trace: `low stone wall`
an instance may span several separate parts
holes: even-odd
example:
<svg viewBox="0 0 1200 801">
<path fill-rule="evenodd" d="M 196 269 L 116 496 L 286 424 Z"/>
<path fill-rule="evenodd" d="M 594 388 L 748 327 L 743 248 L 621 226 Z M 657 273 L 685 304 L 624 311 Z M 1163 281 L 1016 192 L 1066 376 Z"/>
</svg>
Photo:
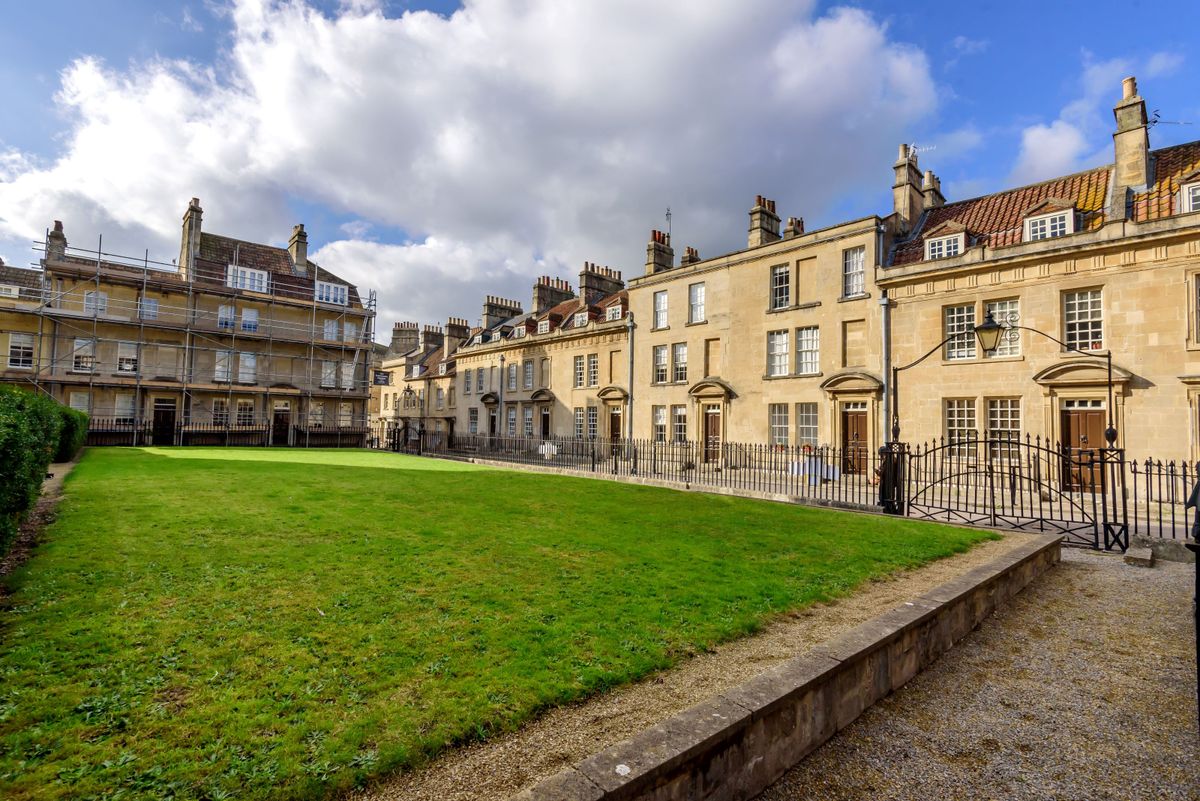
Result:
<svg viewBox="0 0 1200 801">
<path fill-rule="evenodd" d="M 1018 547 L 1001 558 L 980 567 L 761 675 L 586 759 L 514 797 L 514 801 L 689 801 L 750 799 L 880 699 L 902 686 L 1060 559 L 1061 536 L 1045 536 Z"/>
</svg>

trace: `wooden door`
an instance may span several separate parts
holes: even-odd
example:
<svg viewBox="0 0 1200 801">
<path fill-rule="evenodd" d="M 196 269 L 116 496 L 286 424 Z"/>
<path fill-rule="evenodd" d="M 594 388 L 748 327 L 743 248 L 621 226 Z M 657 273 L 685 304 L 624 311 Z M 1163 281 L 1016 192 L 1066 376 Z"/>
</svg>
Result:
<svg viewBox="0 0 1200 801">
<path fill-rule="evenodd" d="M 622 438 L 622 427 L 621 423 L 622 417 L 620 407 L 611 407 L 609 411 L 609 438 L 615 441 Z"/>
<path fill-rule="evenodd" d="M 289 445 L 290 423 L 290 403 L 286 401 L 281 402 L 275 402 L 273 409 L 272 428 L 272 444 L 278 446 Z"/>
<path fill-rule="evenodd" d="M 703 409 L 704 427 L 704 463 L 715 462 L 720 459 L 721 445 L 721 421 L 720 406 L 716 404 L 706 404 Z"/>
<path fill-rule="evenodd" d="M 843 472 L 850 474 L 862 474 L 866 472 L 867 466 L 867 415 L 866 411 L 850 410 L 842 410 L 842 428 Z"/>
<path fill-rule="evenodd" d="M 1105 424 L 1105 414 L 1104 409 L 1063 409 L 1061 418 L 1062 440 L 1066 456 L 1063 467 L 1063 483 L 1067 489 L 1077 491 L 1092 491 L 1100 484 L 1099 449 L 1105 446 L 1103 435 Z"/>
<path fill-rule="evenodd" d="M 156 446 L 170 445 L 174 443 L 174 438 L 176 418 L 176 401 L 172 399 L 155 399 L 153 409 L 152 436 L 152 444 Z"/>
<path fill-rule="evenodd" d="M 551 408 L 543 406 L 541 410 L 541 435 L 543 440 L 549 440 L 551 436 Z"/>
<path fill-rule="evenodd" d="M 498 418 L 498 411 L 495 407 L 488 410 L 488 430 L 489 436 L 494 437 L 497 435 Z"/>
</svg>

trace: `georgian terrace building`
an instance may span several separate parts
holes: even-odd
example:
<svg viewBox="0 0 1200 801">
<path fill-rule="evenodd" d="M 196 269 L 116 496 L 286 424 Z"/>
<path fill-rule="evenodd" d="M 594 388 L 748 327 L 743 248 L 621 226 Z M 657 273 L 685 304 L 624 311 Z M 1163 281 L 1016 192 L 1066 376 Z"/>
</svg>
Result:
<svg viewBox="0 0 1200 801">
<path fill-rule="evenodd" d="M 0 273 L 0 346 L 5 354 L 0 380 L 45 390 L 61 402 L 91 413 L 91 441 L 137 444 L 245 443 L 282 445 L 361 444 L 362 437 L 345 439 L 342 430 L 365 430 L 369 356 L 372 338 L 373 298 L 365 305 L 355 287 L 307 259 L 307 233 L 297 224 L 286 249 L 203 232 L 201 204 L 193 198 L 183 217 L 179 263 L 169 265 L 69 247 L 61 221 L 48 233 L 39 270 L 2 269 Z M 21 288 L 14 296 L 2 289 L 13 284 Z"/>
<path fill-rule="evenodd" d="M 782 224 L 773 202 L 760 196 L 752 208 L 746 249 L 706 260 L 689 247 L 677 264 L 669 235 L 652 231 L 644 276 L 592 291 L 598 273 L 590 264 L 580 276 L 582 301 L 560 279 L 542 278 L 535 287 L 533 313 L 513 302 L 489 296 L 479 328 L 452 354 L 457 406 L 444 416 L 460 432 L 539 437 L 632 437 L 705 442 L 705 457 L 719 458 L 722 442 L 830 445 L 847 449 L 850 470 L 889 438 L 891 366 L 903 367 L 933 349 L 928 359 L 900 373 L 898 414 L 902 440 L 965 439 L 1022 432 L 1079 447 L 1100 447 L 1110 410 L 1121 447 L 1166 458 L 1200 458 L 1200 142 L 1151 151 L 1144 102 L 1128 78 L 1115 113 L 1114 164 L 970 200 L 946 203 L 936 174 L 920 171 L 915 151 L 904 145 L 894 166 L 893 211 L 808 232 L 797 217 Z M 995 353 L 979 353 L 973 330 L 989 313 L 1007 329 Z M 1109 409 L 1106 357 L 1113 362 L 1113 409 Z"/>
</svg>

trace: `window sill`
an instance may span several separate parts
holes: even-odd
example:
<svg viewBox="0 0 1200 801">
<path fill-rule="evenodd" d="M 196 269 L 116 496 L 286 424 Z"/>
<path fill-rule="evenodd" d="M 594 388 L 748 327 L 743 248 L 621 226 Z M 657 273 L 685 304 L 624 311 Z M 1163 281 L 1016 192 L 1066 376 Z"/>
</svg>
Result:
<svg viewBox="0 0 1200 801">
<path fill-rule="evenodd" d="M 803 378 L 816 378 L 821 377 L 825 374 L 822 372 L 817 372 L 815 373 L 806 373 L 802 374 L 798 373 L 785 374 L 781 375 L 763 375 L 762 379 L 766 381 L 772 381 Z"/>
<path fill-rule="evenodd" d="M 775 308 L 768 308 L 765 314 L 774 314 L 820 307 L 823 303 L 820 301 L 805 302 L 807 303 L 794 304 L 787 306 Z"/>
<path fill-rule="evenodd" d="M 697 321 L 685 323 L 685 327 L 698 326 L 707 325 L 709 321 L 706 319 Z"/>
<path fill-rule="evenodd" d="M 1107 348 L 1079 352 L 1063 350 L 1059 352 L 1060 358 L 1071 359 L 1077 359 L 1093 357 L 1107 358 L 1111 351 Z"/>
<path fill-rule="evenodd" d="M 944 366 L 963 365 L 976 365 L 994 363 L 1017 362 L 1021 362 L 1025 360 L 1025 355 L 1019 355 L 983 358 L 979 357 L 975 357 L 968 359 L 950 359 L 942 358 L 940 363 Z"/>
<path fill-rule="evenodd" d="M 870 293 L 863 293 L 839 297 L 838 303 L 842 303 L 868 299 L 871 297 Z"/>
<path fill-rule="evenodd" d="M 664 331 L 669 331 L 671 326 L 667 326 L 657 327 L 652 327 L 650 330 L 651 333 L 655 332 Z"/>
<path fill-rule="evenodd" d="M 8 364 L 7 369 L 13 370 L 32 371 L 33 369 L 32 365 L 18 365 Z"/>
</svg>

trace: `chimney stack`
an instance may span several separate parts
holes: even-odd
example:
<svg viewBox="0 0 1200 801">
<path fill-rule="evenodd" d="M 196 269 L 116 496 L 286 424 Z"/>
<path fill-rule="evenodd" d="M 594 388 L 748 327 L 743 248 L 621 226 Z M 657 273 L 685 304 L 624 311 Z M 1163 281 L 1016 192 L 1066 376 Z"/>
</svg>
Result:
<svg viewBox="0 0 1200 801">
<path fill-rule="evenodd" d="M 1107 211 L 1108 221 L 1127 219 L 1127 202 L 1130 191 L 1139 191 L 1148 185 L 1151 175 L 1147 118 L 1145 101 L 1138 93 L 1135 76 L 1123 79 L 1122 90 L 1123 97 L 1113 109 L 1117 127 L 1113 136 L 1115 155 L 1113 182 L 1112 205 Z"/>
<path fill-rule="evenodd" d="M 923 209 L 928 210 L 944 206 L 945 200 L 940 188 L 940 179 L 934 174 L 932 170 L 925 170 L 922 186 L 923 202 Z"/>
<path fill-rule="evenodd" d="M 680 266 L 684 266 L 696 263 L 701 261 L 698 251 L 695 247 L 687 246 L 683 255 L 680 260 Z"/>
<path fill-rule="evenodd" d="M 194 261 L 199 252 L 202 223 L 202 209 L 198 198 L 192 197 L 183 217 L 181 244 L 181 250 L 178 264 L 180 272 L 186 277 L 194 270 Z"/>
<path fill-rule="evenodd" d="M 59 261 L 65 259 L 67 244 L 62 222 L 55 219 L 53 229 L 49 234 L 46 249 L 45 258 L 48 262 L 52 260 Z"/>
<path fill-rule="evenodd" d="M 789 217 L 784 232 L 784 239 L 788 239 L 803 235 L 804 231 L 804 222 L 803 218 Z"/>
<path fill-rule="evenodd" d="M 674 252 L 670 243 L 670 235 L 657 230 L 652 230 L 650 242 L 648 244 L 645 270 L 646 276 L 672 269 L 674 265 Z"/>
<path fill-rule="evenodd" d="M 574 292 L 569 282 L 560 278 L 548 276 L 540 276 L 533 286 L 533 290 L 531 311 L 535 314 L 539 314 L 558 304 L 574 298 Z"/>
<path fill-rule="evenodd" d="M 292 260 L 294 273 L 299 276 L 307 276 L 307 236 L 303 223 L 294 225 L 289 242 L 288 250 Z"/>
<path fill-rule="evenodd" d="M 482 327 L 489 329 L 508 319 L 521 315 L 523 311 L 519 302 L 489 295 L 485 299 L 482 311 Z"/>
<path fill-rule="evenodd" d="M 427 352 L 443 346 L 444 342 L 444 332 L 440 326 L 430 325 L 426 325 L 421 330 L 419 336 L 418 348 L 423 352 Z"/>
<path fill-rule="evenodd" d="M 401 355 L 416 349 L 419 337 L 418 324 L 414 322 L 395 322 L 389 349 L 392 354 Z"/>
<path fill-rule="evenodd" d="M 776 213 L 776 205 L 774 200 L 769 200 L 758 194 L 754 207 L 749 211 L 750 223 L 748 241 L 748 247 L 754 247 L 774 242 L 780 240 L 780 218 Z"/>
<path fill-rule="evenodd" d="M 593 305 L 602 298 L 620 291 L 624 288 L 621 272 L 607 267 L 585 262 L 584 268 L 579 275 L 580 296 L 587 305 Z"/>
<path fill-rule="evenodd" d="M 444 328 L 444 343 L 445 355 L 448 357 L 455 353 L 460 346 L 469 338 L 470 328 L 468 321 L 462 318 L 449 317 Z"/>
<path fill-rule="evenodd" d="M 921 176 L 915 150 L 905 143 L 899 146 L 899 157 L 894 165 L 895 181 L 893 187 L 894 213 L 897 218 L 897 233 L 905 234 L 912 230 L 924 209 L 925 200 L 921 186 Z"/>
</svg>

